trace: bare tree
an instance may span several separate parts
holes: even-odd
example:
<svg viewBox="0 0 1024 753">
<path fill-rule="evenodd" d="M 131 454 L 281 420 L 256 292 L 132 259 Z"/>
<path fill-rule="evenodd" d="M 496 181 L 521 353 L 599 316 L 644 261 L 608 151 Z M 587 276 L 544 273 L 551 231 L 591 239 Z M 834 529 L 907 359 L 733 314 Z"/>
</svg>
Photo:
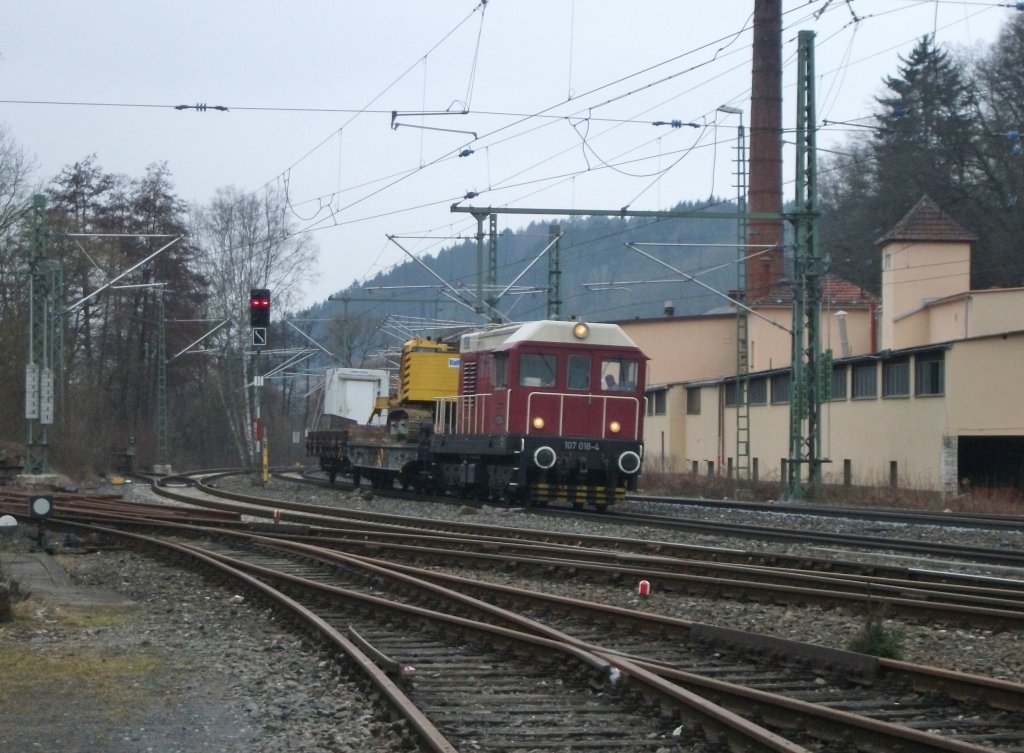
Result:
<svg viewBox="0 0 1024 753">
<path fill-rule="evenodd" d="M 367 367 L 371 358 L 371 353 L 381 347 L 381 329 L 388 317 L 384 316 L 351 315 L 346 314 L 332 318 L 326 324 L 324 330 L 324 340 L 329 350 L 335 354 L 340 364 L 351 367 Z"/>
<path fill-rule="evenodd" d="M 308 235 L 295 234 L 284 193 L 274 189 L 259 193 L 244 193 L 235 188 L 219 189 L 210 205 L 193 210 L 192 234 L 199 251 L 199 270 L 209 283 L 208 317 L 232 323 L 212 338 L 220 359 L 216 386 L 226 418 L 230 425 L 239 460 L 247 465 L 252 463 L 252 432 L 254 409 L 251 392 L 243 387 L 252 381 L 253 362 L 249 340 L 248 305 L 250 288 L 267 288 L 271 290 L 274 310 L 283 311 L 297 296 L 302 284 L 315 276 L 316 245 Z"/>
<path fill-rule="evenodd" d="M 7 355 L 0 364 L 0 382 L 6 385 L 21 385 L 24 379 L 24 358 L 16 356 L 24 353 L 27 340 L 28 306 L 28 271 L 26 263 L 31 196 L 39 190 L 34 181 L 35 162 L 12 138 L 6 126 L 0 124 L 0 350 Z M 0 426 L 5 427 L 0 439 L 13 440 L 20 439 L 23 428 L 24 404 L 21 389 L 6 389 L 0 402 Z"/>
<path fill-rule="evenodd" d="M 31 195 L 40 189 L 33 176 L 36 170 L 35 160 L 12 138 L 6 125 L 0 124 L 0 237 L 6 237 L 17 221 L 22 217 L 29 206 Z"/>
</svg>

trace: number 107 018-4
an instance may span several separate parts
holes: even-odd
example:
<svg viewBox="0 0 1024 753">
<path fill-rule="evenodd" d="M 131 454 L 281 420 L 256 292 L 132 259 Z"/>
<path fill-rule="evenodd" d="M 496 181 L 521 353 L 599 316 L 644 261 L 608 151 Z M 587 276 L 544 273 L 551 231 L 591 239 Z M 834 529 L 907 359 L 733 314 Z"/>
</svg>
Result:
<svg viewBox="0 0 1024 753">
<path fill-rule="evenodd" d="M 583 440 L 564 440 L 564 449 L 570 451 L 600 451 L 600 447 L 598 442 Z"/>
</svg>

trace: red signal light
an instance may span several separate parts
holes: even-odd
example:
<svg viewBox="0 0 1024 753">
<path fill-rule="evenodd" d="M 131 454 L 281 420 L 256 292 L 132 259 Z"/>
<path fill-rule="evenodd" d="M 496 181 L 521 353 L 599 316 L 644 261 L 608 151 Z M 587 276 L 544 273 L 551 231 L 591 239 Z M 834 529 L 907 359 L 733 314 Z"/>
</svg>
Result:
<svg viewBox="0 0 1024 753">
<path fill-rule="evenodd" d="M 263 328 L 268 327 L 270 323 L 270 289 L 251 289 L 250 300 L 250 322 L 252 327 Z"/>
</svg>

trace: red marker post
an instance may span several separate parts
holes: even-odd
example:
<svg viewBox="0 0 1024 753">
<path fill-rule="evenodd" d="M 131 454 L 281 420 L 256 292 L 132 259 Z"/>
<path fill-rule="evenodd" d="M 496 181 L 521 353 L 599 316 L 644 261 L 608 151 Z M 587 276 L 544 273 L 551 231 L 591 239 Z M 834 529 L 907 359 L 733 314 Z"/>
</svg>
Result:
<svg viewBox="0 0 1024 753">
<path fill-rule="evenodd" d="M 638 586 L 637 593 L 641 596 L 645 597 L 649 595 L 651 583 L 645 579 L 639 581 Z"/>
</svg>

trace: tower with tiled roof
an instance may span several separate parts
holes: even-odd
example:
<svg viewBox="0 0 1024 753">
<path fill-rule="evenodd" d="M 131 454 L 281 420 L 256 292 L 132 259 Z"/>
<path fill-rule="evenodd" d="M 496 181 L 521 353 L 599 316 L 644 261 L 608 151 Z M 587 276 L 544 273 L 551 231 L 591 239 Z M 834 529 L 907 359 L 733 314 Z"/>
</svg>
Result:
<svg viewBox="0 0 1024 753">
<path fill-rule="evenodd" d="M 882 308 L 880 332 L 880 348 L 885 349 L 904 347 L 897 330 L 899 321 L 923 307 L 930 301 L 970 290 L 970 267 L 971 245 L 977 238 L 939 208 L 929 196 L 924 196 L 892 229 L 875 242 L 881 254 L 882 280 Z"/>
</svg>

